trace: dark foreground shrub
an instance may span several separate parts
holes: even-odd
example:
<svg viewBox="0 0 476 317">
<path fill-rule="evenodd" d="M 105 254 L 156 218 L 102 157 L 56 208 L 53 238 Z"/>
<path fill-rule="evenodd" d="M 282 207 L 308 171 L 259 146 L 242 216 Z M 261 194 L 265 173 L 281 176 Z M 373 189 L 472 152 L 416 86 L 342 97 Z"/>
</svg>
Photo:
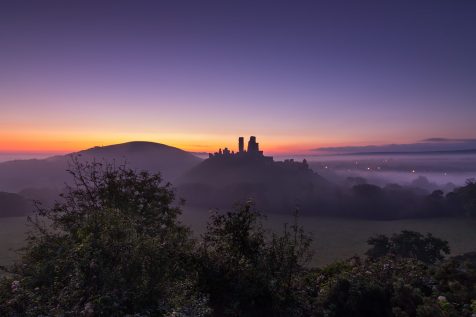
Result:
<svg viewBox="0 0 476 317">
<path fill-rule="evenodd" d="M 377 259 L 384 256 L 391 255 L 402 258 L 412 258 L 428 264 L 433 264 L 444 259 L 444 254 L 449 254 L 450 250 L 447 241 L 442 240 L 433 236 L 429 233 L 425 236 L 417 232 L 405 230 L 398 234 L 395 234 L 390 238 L 384 235 L 379 235 L 368 239 L 368 244 L 372 246 L 367 252 L 366 255 L 373 259 Z"/>
<path fill-rule="evenodd" d="M 177 219 L 181 209 L 173 206 L 175 196 L 169 185 L 163 185 L 160 175 L 145 172 L 137 173 L 126 168 L 94 163 L 83 164 L 75 159 L 72 173 L 76 186 L 68 188 L 63 200 L 50 209 L 39 209 L 36 220 L 32 220 L 35 230 L 28 238 L 28 244 L 22 253 L 21 262 L 10 270 L 10 277 L 2 282 L 0 294 L 0 316 L 29 316 L 49 315 L 56 316 L 116 316 L 137 313 L 143 315 L 162 316 L 181 312 L 198 316 L 207 313 L 206 297 L 198 294 L 195 281 L 196 276 L 190 268 L 193 245 L 188 229 L 179 223 Z"/>
<path fill-rule="evenodd" d="M 261 222 L 262 216 L 252 205 L 248 204 L 243 206 L 237 206 L 235 211 L 223 214 L 213 213 L 211 217 L 199 251 L 201 262 L 200 274 L 201 278 L 201 286 L 210 296 L 210 304 L 214 311 L 214 316 L 300 316 L 305 314 L 305 307 L 302 294 L 304 287 L 303 282 L 306 271 L 304 265 L 311 259 L 310 248 L 311 239 L 296 222 L 290 226 L 285 225 L 282 235 L 267 236 Z"/>
</svg>

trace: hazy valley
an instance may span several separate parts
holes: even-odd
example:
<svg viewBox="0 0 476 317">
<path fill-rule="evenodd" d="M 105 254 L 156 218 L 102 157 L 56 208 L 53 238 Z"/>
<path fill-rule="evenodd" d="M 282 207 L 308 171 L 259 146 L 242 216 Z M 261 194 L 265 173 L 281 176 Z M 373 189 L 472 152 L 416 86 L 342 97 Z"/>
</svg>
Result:
<svg viewBox="0 0 476 317">
<path fill-rule="evenodd" d="M 453 247 L 451 253 L 455 255 L 476 250 L 474 233 L 475 223 L 460 215 L 451 218 L 446 214 L 403 215 L 401 221 L 399 216 L 381 217 L 378 202 L 371 198 L 364 208 L 376 209 L 372 212 L 356 213 L 337 211 L 333 215 L 335 201 L 329 198 L 336 190 L 347 191 L 360 184 L 375 184 L 383 188 L 393 183 L 423 198 L 435 190 L 441 189 L 447 194 L 475 175 L 476 155 L 472 154 L 367 155 L 311 156 L 307 159 L 308 169 L 298 164 L 307 157 L 297 156 L 295 169 L 287 156 L 274 158 L 282 161 L 277 166 L 269 162 L 217 160 L 202 158 L 173 147 L 149 142 L 133 142 L 113 146 L 99 147 L 62 156 L 39 159 L 9 161 L 0 163 L 1 213 L 0 224 L 3 237 L 1 264 L 8 264 L 15 256 L 13 250 L 23 245 L 26 230 L 26 216 L 33 211 L 32 200 L 38 200 L 49 206 L 59 199 L 58 195 L 66 183 L 72 183 L 67 169 L 73 157 L 85 162 L 93 161 L 127 166 L 139 171 L 160 172 L 176 189 L 179 198 L 185 198 L 182 220 L 198 234 L 204 231 L 210 209 L 218 208 L 224 211 L 228 210 L 236 203 L 252 199 L 268 216 L 270 231 L 279 231 L 283 223 L 291 223 L 293 211 L 298 208 L 307 231 L 314 233 L 315 240 L 313 247 L 317 255 L 315 264 L 322 265 L 357 254 L 362 255 L 366 247 L 366 239 L 372 235 L 393 233 L 406 229 L 432 233 L 448 240 Z M 315 208 L 309 197 L 303 196 L 303 191 L 309 190 L 312 186 L 311 195 L 318 197 Z M 329 209 L 322 211 L 325 203 Z M 293 168 L 287 169 L 287 164 Z"/>
</svg>

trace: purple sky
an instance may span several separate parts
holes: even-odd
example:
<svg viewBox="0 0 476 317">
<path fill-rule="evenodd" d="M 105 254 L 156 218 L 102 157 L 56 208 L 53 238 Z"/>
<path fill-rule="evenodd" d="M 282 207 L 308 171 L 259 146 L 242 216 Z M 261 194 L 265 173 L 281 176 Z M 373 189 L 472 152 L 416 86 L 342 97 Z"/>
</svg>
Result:
<svg viewBox="0 0 476 317">
<path fill-rule="evenodd" d="M 161 142 L 196 151 L 213 149 L 218 146 L 234 145 L 236 136 L 255 134 L 268 151 L 300 151 L 329 146 L 406 143 L 433 137 L 460 138 L 476 138 L 476 1 L 169 1 L 46 1 L 1 1 L 0 6 L 0 152 L 25 151 L 60 151 L 140 139 Z"/>
</svg>

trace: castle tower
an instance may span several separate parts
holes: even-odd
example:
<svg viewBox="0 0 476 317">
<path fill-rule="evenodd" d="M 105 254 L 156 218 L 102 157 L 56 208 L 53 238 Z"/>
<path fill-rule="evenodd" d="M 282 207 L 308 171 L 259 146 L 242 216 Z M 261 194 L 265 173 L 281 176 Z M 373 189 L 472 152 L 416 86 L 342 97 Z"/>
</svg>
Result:
<svg viewBox="0 0 476 317">
<path fill-rule="evenodd" d="M 256 141 L 256 137 L 255 136 L 251 136 L 249 141 L 248 144 L 248 152 L 251 153 L 258 153 L 259 151 L 259 145 Z"/>
<path fill-rule="evenodd" d="M 239 137 L 239 151 L 240 153 L 244 152 L 244 139 L 243 137 Z"/>
</svg>

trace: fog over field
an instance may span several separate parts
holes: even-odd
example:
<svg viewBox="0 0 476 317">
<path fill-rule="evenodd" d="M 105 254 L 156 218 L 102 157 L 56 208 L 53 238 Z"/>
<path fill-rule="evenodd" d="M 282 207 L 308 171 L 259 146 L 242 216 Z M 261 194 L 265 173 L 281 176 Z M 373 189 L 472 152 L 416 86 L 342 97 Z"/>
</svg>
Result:
<svg viewBox="0 0 476 317">
<path fill-rule="evenodd" d="M 451 189 L 455 187 L 464 185 L 467 180 L 476 178 L 476 152 L 462 154 L 458 153 L 449 154 L 437 153 L 415 153 L 347 154 L 303 154 L 275 155 L 274 159 L 280 161 L 288 159 L 293 159 L 298 161 L 307 160 L 311 169 L 323 176 L 330 179 L 341 182 L 350 177 L 363 177 L 370 183 L 382 186 L 387 184 L 396 183 L 403 185 L 425 186 L 427 190 L 442 189 Z M 196 153 L 199 158 L 206 159 L 209 155 L 205 153 Z"/>
<path fill-rule="evenodd" d="M 333 180 L 342 182 L 348 177 L 360 177 L 365 178 L 367 182 L 381 186 L 392 183 L 397 183 L 401 185 L 413 185 L 431 190 L 438 188 L 444 190 L 464 185 L 467 179 L 476 178 L 476 153 L 462 154 L 433 154 L 429 153 L 421 154 L 396 154 L 372 154 L 312 155 L 313 156 L 295 155 L 294 158 L 298 160 L 307 159 L 311 168 L 316 172 L 325 177 Z M 286 156 L 275 156 L 276 159 L 290 158 Z"/>
<path fill-rule="evenodd" d="M 349 176 L 354 177 L 358 176 L 366 178 L 371 183 L 383 185 L 389 183 L 410 184 L 421 176 L 425 177 L 432 184 L 443 187 L 450 183 L 459 186 L 463 185 L 467 179 L 476 178 L 476 153 L 468 154 L 395 154 L 353 155 L 349 154 L 337 155 L 303 155 L 297 154 L 273 156 L 277 160 L 283 160 L 292 158 L 296 160 L 306 159 L 314 171 L 324 176 L 337 179 L 344 179 Z M 54 154 L 26 154 L 0 153 L 0 163 L 15 160 L 42 159 L 54 156 Z M 200 152 L 197 156 L 204 159 L 209 155 Z"/>
</svg>

